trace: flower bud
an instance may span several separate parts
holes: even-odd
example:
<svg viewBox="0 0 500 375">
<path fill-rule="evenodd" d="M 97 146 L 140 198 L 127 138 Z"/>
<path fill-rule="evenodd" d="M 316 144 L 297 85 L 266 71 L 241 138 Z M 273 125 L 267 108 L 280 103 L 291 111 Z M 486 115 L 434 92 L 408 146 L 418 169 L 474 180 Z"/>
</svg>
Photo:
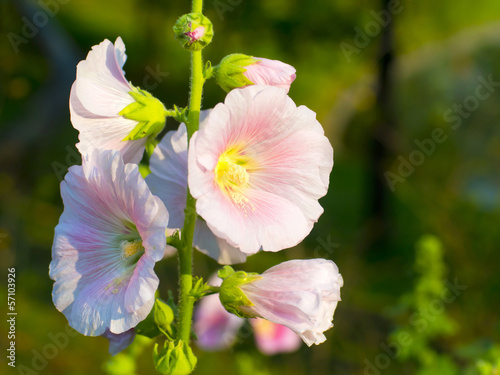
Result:
<svg viewBox="0 0 500 375">
<path fill-rule="evenodd" d="M 187 375 L 193 372 L 197 362 L 197 359 L 194 355 L 190 347 L 182 341 L 175 343 L 172 341 L 165 341 L 162 351 L 158 352 L 158 344 L 155 344 L 153 355 L 155 366 L 158 372 L 167 375 Z"/>
<path fill-rule="evenodd" d="M 280 61 L 248 56 L 243 54 L 233 54 L 225 57 L 218 66 L 214 67 L 214 73 L 218 84 L 226 91 L 230 91 L 235 88 L 240 88 L 255 84 L 275 86 L 283 88 L 288 92 L 291 84 L 296 79 L 295 68 Z"/>
<path fill-rule="evenodd" d="M 213 35 L 213 27 L 211 21 L 201 13 L 190 13 L 180 17 L 174 26 L 174 31 L 176 39 L 180 42 L 183 47 L 191 51 L 197 51 L 202 49 L 211 42 Z"/>
<path fill-rule="evenodd" d="M 340 297 L 340 288 L 343 284 L 343 280 L 334 262 L 323 259 L 312 259 L 308 260 L 294 260 L 285 262 L 271 268 L 260 275 L 248 274 L 242 271 L 234 272 L 227 272 L 227 266 L 218 276 L 224 279 L 220 289 L 220 299 L 224 307 L 230 312 L 243 317 L 261 317 L 275 323 L 286 326 L 299 335 L 308 346 L 324 342 L 326 338 L 323 333 L 333 326 L 332 321 L 333 315 Z"/>
</svg>

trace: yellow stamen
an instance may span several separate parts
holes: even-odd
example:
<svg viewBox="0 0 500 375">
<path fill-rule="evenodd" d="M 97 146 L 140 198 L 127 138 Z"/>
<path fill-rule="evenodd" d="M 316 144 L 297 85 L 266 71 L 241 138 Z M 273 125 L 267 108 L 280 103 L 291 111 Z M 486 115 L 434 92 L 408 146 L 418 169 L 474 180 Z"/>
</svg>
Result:
<svg viewBox="0 0 500 375">
<path fill-rule="evenodd" d="M 235 203 L 243 207 L 248 202 L 248 198 L 245 195 L 245 190 L 249 187 L 250 175 L 248 170 L 252 164 L 251 159 L 241 152 L 242 147 L 234 147 L 227 150 L 220 155 L 218 162 L 215 168 L 215 178 L 222 191 Z"/>
<path fill-rule="evenodd" d="M 130 241 L 124 240 L 120 242 L 121 252 L 122 256 L 124 259 L 129 258 L 144 250 L 143 245 L 142 247 L 142 242 L 139 238 L 139 240 Z"/>
<path fill-rule="evenodd" d="M 232 159 L 224 155 L 220 157 L 220 158 L 215 171 L 219 184 L 224 184 L 225 182 L 229 182 L 237 186 L 242 186 L 248 184 L 249 179 L 249 175 L 245 167 L 241 166 L 232 161 Z"/>
</svg>

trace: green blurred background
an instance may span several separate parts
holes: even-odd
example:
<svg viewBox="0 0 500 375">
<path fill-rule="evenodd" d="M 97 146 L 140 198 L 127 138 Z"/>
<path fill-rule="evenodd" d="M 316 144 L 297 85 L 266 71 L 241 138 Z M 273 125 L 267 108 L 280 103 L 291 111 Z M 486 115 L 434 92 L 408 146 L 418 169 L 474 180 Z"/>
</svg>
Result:
<svg viewBox="0 0 500 375">
<path fill-rule="evenodd" d="M 500 65 L 500 2 L 493 0 L 474 2 L 407 0 L 324 1 L 274 0 L 205 0 L 205 13 L 214 23 L 215 37 L 203 56 L 215 65 L 227 54 L 238 52 L 285 61 L 298 69 L 289 96 L 315 111 L 336 151 L 329 194 L 320 201 L 326 210 L 310 235 L 300 246 L 276 254 L 262 253 L 251 257 L 241 268 L 258 272 L 287 259 L 322 257 L 335 260 L 346 282 L 327 342 L 308 349 L 304 344 L 297 353 L 267 357 L 259 353 L 248 330 L 243 330 L 235 347 L 223 353 L 204 353 L 197 349 L 198 360 L 197 374 L 267 375 L 272 374 L 499 374 L 500 352 L 500 281 L 498 245 L 500 241 L 500 139 L 499 135 Z M 168 107 L 187 104 L 190 55 L 179 47 L 171 30 L 177 17 L 189 11 L 189 1 L 123 0 L 16 0 L 0 2 L 0 221 L 1 296 L 0 373 L 69 375 L 119 373 L 117 362 L 127 362 L 127 356 L 117 356 L 111 363 L 105 338 L 89 338 L 66 331 L 67 320 L 51 303 L 52 282 L 48 277 L 53 231 L 63 208 L 58 186 L 69 166 L 80 163 L 75 146 L 78 134 L 69 121 L 68 99 L 77 64 L 96 43 L 121 36 L 127 47 L 126 78 L 161 99 Z M 16 267 L 17 348 L 16 369 L 8 368 L 6 355 L 7 267 Z M 162 295 L 176 289 L 177 265 L 174 258 L 156 266 Z M 132 350 L 137 362 L 137 374 L 153 374 L 150 341 Z M 205 85 L 204 108 L 210 108 L 224 99 L 224 93 L 211 80 Z M 218 266 L 197 252 L 195 260 L 196 273 L 207 278 Z M 173 130 L 177 125 L 169 118 L 168 127 Z M 52 345 L 56 336 L 59 347 Z"/>
</svg>

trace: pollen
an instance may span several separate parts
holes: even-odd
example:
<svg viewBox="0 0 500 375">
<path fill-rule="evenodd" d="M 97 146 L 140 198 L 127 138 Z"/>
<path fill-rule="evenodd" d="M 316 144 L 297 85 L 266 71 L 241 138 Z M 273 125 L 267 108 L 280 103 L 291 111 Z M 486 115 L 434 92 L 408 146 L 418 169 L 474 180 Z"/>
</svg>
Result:
<svg viewBox="0 0 500 375">
<path fill-rule="evenodd" d="M 250 158 L 242 153 L 242 147 L 234 147 L 227 150 L 222 154 L 220 156 L 214 171 L 215 173 L 215 179 L 221 189 L 233 202 L 242 207 L 247 205 L 248 199 L 246 196 L 245 191 L 249 186 L 250 177 L 249 170 L 252 164 Z"/>
<path fill-rule="evenodd" d="M 234 185 L 239 186 L 243 186 L 249 183 L 249 175 L 245 167 L 236 163 L 229 158 L 225 156 L 220 158 L 218 163 L 216 167 L 216 174 L 218 182 L 223 184 L 228 182 Z"/>
<path fill-rule="evenodd" d="M 122 257 L 123 259 L 127 259 L 139 253 L 140 252 L 144 252 L 144 247 L 142 246 L 142 242 L 139 238 L 138 240 L 131 241 L 123 240 L 120 244 Z"/>
</svg>

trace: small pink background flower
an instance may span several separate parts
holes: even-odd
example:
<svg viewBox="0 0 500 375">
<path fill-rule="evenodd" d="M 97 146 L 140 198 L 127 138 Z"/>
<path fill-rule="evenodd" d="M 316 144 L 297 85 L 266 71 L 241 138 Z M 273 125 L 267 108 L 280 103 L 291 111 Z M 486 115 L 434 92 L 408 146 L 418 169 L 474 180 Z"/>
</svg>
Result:
<svg viewBox="0 0 500 375">
<path fill-rule="evenodd" d="M 90 155 L 84 155 L 83 166 L 72 166 L 61 185 L 61 193 L 65 207 L 55 231 L 50 268 L 50 277 L 55 281 L 52 296 L 56 308 L 66 316 L 71 327 L 84 335 L 97 336 L 109 331 L 115 335 L 129 330 L 146 318 L 152 307 L 159 281 L 154 271 L 154 266 L 164 255 L 168 214 L 164 205 L 158 197 L 153 196 L 135 164 L 124 164 L 119 152 L 100 149 L 95 149 Z"/>
<path fill-rule="evenodd" d="M 188 171 L 187 133 L 185 124 L 181 124 L 178 130 L 168 132 L 156 148 L 150 160 L 151 174 L 145 178 L 153 193 L 162 199 L 170 215 L 169 230 L 182 229 L 184 221 L 184 210 L 186 202 Z M 193 241 L 194 245 L 198 250 L 214 259 L 221 264 L 230 264 L 241 263 L 246 260 L 246 255 L 222 239 L 215 236 L 203 220 L 197 219 Z M 205 118 L 207 111 L 203 111 L 201 118 Z"/>
<path fill-rule="evenodd" d="M 302 342 L 299 336 L 291 330 L 283 325 L 277 324 L 267 320 L 259 318 L 251 319 L 249 320 L 253 328 L 256 344 L 260 352 L 267 355 L 274 355 L 280 353 L 288 353 L 293 352 L 299 349 Z"/>
<path fill-rule="evenodd" d="M 246 71 L 242 74 L 247 78 L 255 85 L 269 85 L 279 87 L 285 89 L 288 94 L 288 92 L 292 83 L 296 77 L 296 71 L 294 67 L 290 65 L 277 60 L 272 60 L 258 57 L 254 57 L 256 63 L 245 66 Z"/>
<path fill-rule="evenodd" d="M 71 89 L 70 100 L 70 107 L 71 121 L 74 127 L 80 132 L 77 147 L 83 155 L 95 148 L 111 149 L 120 151 L 125 162 L 139 163 L 142 158 L 147 138 L 127 141 L 122 141 L 134 128 L 139 122 L 122 117 L 118 114 L 127 106 L 135 101 L 128 93 L 134 89 L 126 79 L 122 68 L 126 60 L 125 46 L 122 40 L 119 36 L 114 45 L 107 39 L 98 45 L 93 46 L 86 59 L 80 62 L 77 67 L 77 77 Z"/>
<path fill-rule="evenodd" d="M 197 200 L 196 209 L 213 233 L 247 254 L 252 254 L 262 249 L 266 251 L 277 251 L 297 245 L 308 234 L 323 211 L 317 200 L 327 193 L 330 173 L 333 165 L 333 150 L 313 112 L 303 106 L 297 107 L 281 88 L 259 85 L 231 91 L 223 103 L 218 104 L 209 114 L 199 131 L 194 134 L 189 149 L 189 169 L 188 180 L 191 193 Z"/>
<path fill-rule="evenodd" d="M 222 305 L 217 295 L 210 295 L 202 298 L 197 307 L 194 316 L 194 323 L 193 328 L 198 339 L 196 344 L 206 351 L 213 351 L 224 350 L 233 345 L 236 340 L 238 331 L 243 325 L 245 320 L 227 312 Z M 221 280 L 215 275 L 209 279 L 208 284 L 215 286 L 220 286 Z"/>
</svg>

